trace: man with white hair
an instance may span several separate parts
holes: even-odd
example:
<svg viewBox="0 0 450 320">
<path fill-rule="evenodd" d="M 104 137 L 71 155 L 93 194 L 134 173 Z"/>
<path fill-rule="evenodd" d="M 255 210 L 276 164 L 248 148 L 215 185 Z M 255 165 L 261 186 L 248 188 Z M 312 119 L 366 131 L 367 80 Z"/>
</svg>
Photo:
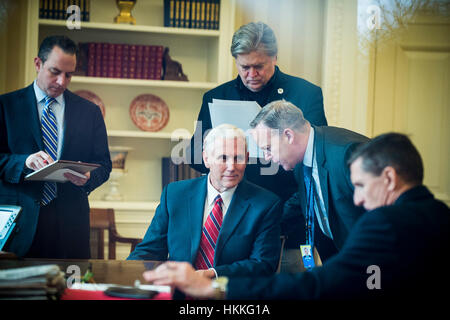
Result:
<svg viewBox="0 0 450 320">
<path fill-rule="evenodd" d="M 276 270 L 280 253 L 280 224 L 281 207 L 279 198 L 274 194 L 243 179 L 248 157 L 245 133 L 240 129 L 228 124 L 223 124 L 211 130 L 204 140 L 203 157 L 205 164 L 210 170 L 209 174 L 195 179 L 173 182 L 164 188 L 158 208 L 143 240 L 129 256 L 129 260 L 159 260 L 186 261 L 192 263 L 199 273 L 210 278 L 219 276 L 242 275 L 252 276 L 273 274 Z"/>
</svg>

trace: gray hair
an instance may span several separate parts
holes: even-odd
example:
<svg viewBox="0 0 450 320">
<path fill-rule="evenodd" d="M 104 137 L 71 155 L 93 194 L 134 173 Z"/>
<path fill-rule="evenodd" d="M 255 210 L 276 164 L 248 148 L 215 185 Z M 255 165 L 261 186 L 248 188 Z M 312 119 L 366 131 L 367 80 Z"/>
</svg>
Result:
<svg viewBox="0 0 450 320">
<path fill-rule="evenodd" d="M 241 138 L 245 141 L 245 151 L 247 151 L 247 147 L 246 136 L 243 130 L 233 125 L 229 124 L 222 124 L 209 131 L 204 139 L 203 148 L 204 152 L 210 153 L 214 147 L 215 143 L 218 139 Z"/>
<path fill-rule="evenodd" d="M 250 124 L 250 128 L 254 128 L 261 123 L 268 127 L 272 129 L 277 129 L 281 133 L 287 128 L 299 131 L 303 131 L 307 126 L 309 122 L 305 119 L 301 110 L 293 104 L 283 99 L 274 101 L 268 104 L 263 108 L 261 110 L 252 121 Z"/>
<path fill-rule="evenodd" d="M 236 58 L 238 54 L 247 54 L 254 51 L 263 51 L 267 56 L 274 57 L 277 55 L 277 41 L 274 32 L 269 26 L 262 22 L 252 22 L 240 27 L 233 35 L 231 47 L 231 53 L 234 58 Z"/>
</svg>

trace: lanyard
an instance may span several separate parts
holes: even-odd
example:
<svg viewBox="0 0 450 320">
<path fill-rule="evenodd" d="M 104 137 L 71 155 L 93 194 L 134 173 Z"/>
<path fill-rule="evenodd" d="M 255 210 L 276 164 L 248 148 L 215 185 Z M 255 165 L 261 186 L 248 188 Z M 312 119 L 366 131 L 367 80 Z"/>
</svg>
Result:
<svg viewBox="0 0 450 320">
<path fill-rule="evenodd" d="M 306 225 L 305 227 L 307 244 L 311 246 L 312 251 L 314 247 L 314 190 L 315 190 L 314 186 L 313 171 L 315 156 L 315 152 L 314 147 L 315 141 L 314 141 L 312 150 L 313 150 L 312 160 L 311 173 L 309 177 L 309 190 L 307 190 L 306 209 Z"/>
</svg>

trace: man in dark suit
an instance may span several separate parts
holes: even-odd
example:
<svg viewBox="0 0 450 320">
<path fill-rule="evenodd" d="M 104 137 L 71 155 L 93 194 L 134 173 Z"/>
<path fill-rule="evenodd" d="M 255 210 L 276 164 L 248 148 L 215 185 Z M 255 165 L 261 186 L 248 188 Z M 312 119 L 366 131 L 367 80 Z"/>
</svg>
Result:
<svg viewBox="0 0 450 320">
<path fill-rule="evenodd" d="M 422 302 L 427 299 L 445 299 L 441 289 L 449 286 L 448 276 L 437 270 L 442 269 L 442 258 L 450 249 L 450 210 L 443 202 L 436 200 L 427 188 L 422 184 L 423 176 L 423 164 L 418 151 L 406 136 L 398 133 L 388 133 L 377 137 L 357 149 L 349 160 L 351 171 L 351 179 L 355 187 L 354 201 L 368 210 L 359 220 L 352 230 L 342 250 L 321 267 L 316 267 L 312 271 L 295 274 L 281 274 L 265 278 L 230 278 L 228 282 L 222 280 L 217 282 L 226 285 L 212 285 L 211 280 L 198 277 L 187 263 L 172 263 L 160 266 L 157 270 L 144 273 L 144 278 L 157 284 L 167 284 L 176 286 L 188 294 L 197 297 L 220 297 L 230 299 L 320 299 L 375 298 L 414 299 Z"/>
<path fill-rule="evenodd" d="M 76 66 L 77 45 L 65 36 L 51 36 L 43 40 L 38 55 L 34 60 L 37 73 L 36 80 L 28 87 L 0 96 L 0 203 L 18 205 L 23 209 L 18 225 L 7 250 L 21 256 L 37 258 L 89 258 L 89 213 L 88 194 L 107 180 L 112 167 L 108 148 L 106 130 L 102 115 L 98 106 L 66 90 Z M 102 166 L 81 178 L 66 172 L 67 183 L 30 182 L 24 180 L 24 176 L 58 159 L 97 163 Z"/>
<path fill-rule="evenodd" d="M 342 128 L 312 126 L 303 116 L 301 111 L 291 103 L 280 99 L 265 106 L 255 118 L 250 125 L 253 129 L 252 134 L 265 155 L 266 160 L 270 160 L 281 165 L 286 170 L 293 170 L 298 184 L 298 191 L 286 202 L 282 224 L 283 234 L 304 233 L 311 228 L 311 239 L 306 238 L 305 241 L 311 241 L 311 247 L 316 246 L 322 260 L 326 260 L 340 249 L 353 225 L 363 212 L 361 208 L 356 207 L 352 202 L 353 188 L 346 162 L 351 152 L 359 144 L 368 140 L 366 137 Z M 311 218 L 310 223 L 305 230 L 305 220 L 300 216 L 307 218 L 310 212 Z M 304 170 L 309 170 L 305 176 Z"/>
<path fill-rule="evenodd" d="M 272 28 L 261 22 L 255 23 L 253 22 L 242 26 L 234 33 L 231 46 L 231 53 L 235 60 L 238 73 L 238 77 L 209 91 L 204 94 L 201 108 L 198 117 L 197 127 L 187 151 L 191 154 L 186 158 L 191 160 L 191 165 L 194 169 L 203 173 L 208 172 L 201 159 L 203 135 L 212 128 L 208 103 L 215 99 L 251 101 L 256 101 L 260 106 L 264 106 L 271 101 L 285 99 L 293 103 L 302 110 L 307 120 L 316 125 L 327 125 L 323 105 L 323 98 L 321 88 L 303 79 L 283 73 L 276 64 L 278 51 L 276 38 Z M 276 194 L 285 202 L 296 190 L 296 184 L 292 172 L 287 172 L 277 167 L 274 175 L 261 175 L 261 168 L 271 166 L 271 163 L 261 163 L 258 158 L 257 163 L 248 164 L 245 175 L 248 180 Z"/>
<path fill-rule="evenodd" d="M 248 156 L 245 133 L 232 125 L 223 124 L 211 130 L 205 139 L 203 156 L 205 164 L 210 170 L 209 175 L 194 179 L 171 183 L 163 190 L 159 206 L 143 240 L 130 255 L 128 259 L 159 260 L 189 261 L 206 277 L 246 275 L 250 276 L 271 274 L 276 271 L 280 252 L 280 227 L 279 223 L 281 212 L 280 200 L 277 196 L 243 179 Z M 222 203 L 219 216 L 216 215 L 214 204 L 216 197 L 220 197 Z M 209 217 L 214 211 L 214 231 L 207 230 Z M 207 247 L 204 247 L 204 238 L 208 238 Z"/>
</svg>

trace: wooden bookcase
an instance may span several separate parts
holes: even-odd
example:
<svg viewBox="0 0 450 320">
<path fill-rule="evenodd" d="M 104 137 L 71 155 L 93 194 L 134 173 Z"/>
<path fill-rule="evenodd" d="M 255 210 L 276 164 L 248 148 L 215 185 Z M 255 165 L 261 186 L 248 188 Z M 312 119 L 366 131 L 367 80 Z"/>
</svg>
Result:
<svg viewBox="0 0 450 320">
<path fill-rule="evenodd" d="M 206 30 L 164 27 L 164 13 L 163 0 L 138 0 L 132 12 L 137 21 L 137 25 L 114 24 L 113 19 L 119 13 L 114 0 L 99 0 L 91 1 L 90 22 L 81 22 L 81 29 L 68 29 L 65 21 L 39 19 L 39 1 L 31 0 L 23 0 L 24 11 L 22 15 L 27 21 L 25 32 L 24 86 L 32 82 L 36 76 L 32 61 L 36 55 L 39 44 L 46 35 L 63 34 L 78 42 L 102 42 L 149 45 L 160 45 L 170 48 L 171 57 L 182 64 L 184 73 L 188 76 L 189 82 L 73 76 L 69 89 L 73 91 L 84 89 L 92 91 L 101 98 L 106 108 L 105 122 L 110 146 L 126 146 L 132 148 L 127 157 L 126 166 L 127 174 L 120 179 L 120 189 L 125 198 L 124 201 L 114 202 L 103 201 L 102 196 L 108 191 L 108 181 L 89 196 L 91 208 L 114 208 L 119 231 L 123 236 L 143 237 L 158 204 L 161 191 L 161 158 L 170 156 L 172 148 L 179 142 L 171 139 L 173 132 L 177 138 L 190 138 L 201 105 L 203 93 L 232 78 L 232 58 L 229 51 L 234 25 L 235 0 L 221 0 L 219 30 Z M 159 132 L 145 132 L 136 127 L 129 116 L 129 107 L 132 100 L 140 94 L 155 94 L 166 102 L 170 111 L 170 119 L 166 127 Z M 125 259 L 130 248 L 120 246 L 117 250 L 118 259 Z"/>
</svg>

